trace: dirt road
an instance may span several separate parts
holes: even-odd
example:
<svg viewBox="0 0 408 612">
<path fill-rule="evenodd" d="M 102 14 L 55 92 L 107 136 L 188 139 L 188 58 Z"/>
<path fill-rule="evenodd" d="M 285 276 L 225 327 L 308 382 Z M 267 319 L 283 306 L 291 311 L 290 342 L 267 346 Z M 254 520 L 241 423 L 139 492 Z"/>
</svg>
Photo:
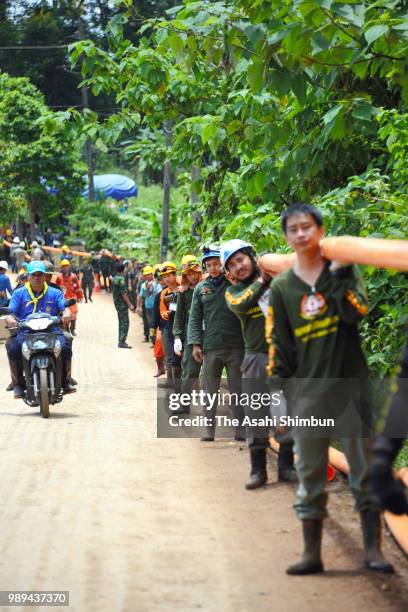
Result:
<svg viewBox="0 0 408 612">
<path fill-rule="evenodd" d="M 80 304 L 77 338 L 74 343 L 74 375 L 79 381 L 78 391 L 53 409 L 49 421 L 4 390 L 9 380 L 4 346 L 0 348 L 0 446 L 1 502 L 0 525 L 0 590 L 70 590 L 70 608 L 76 612 L 140 612 L 204 610 L 221 612 L 356 611 L 386 612 L 408 609 L 408 563 L 387 535 L 384 549 L 399 571 L 393 577 L 372 576 L 360 569 L 362 550 L 357 517 L 352 514 L 352 499 L 341 481 L 331 485 L 330 518 L 325 524 L 324 559 L 328 571 L 321 577 L 292 578 L 284 574 L 287 565 L 297 559 L 301 546 L 300 527 L 292 510 L 294 487 L 277 484 L 274 456 L 270 455 L 270 485 L 261 491 L 248 492 L 242 487 L 248 475 L 248 454 L 241 444 L 224 440 L 206 444 L 195 440 L 156 439 L 156 392 L 151 348 L 141 342 L 140 320 L 133 316 L 129 341 L 134 347 L 132 351 L 117 349 L 115 313 L 109 296 L 97 295 L 94 304 Z"/>
</svg>

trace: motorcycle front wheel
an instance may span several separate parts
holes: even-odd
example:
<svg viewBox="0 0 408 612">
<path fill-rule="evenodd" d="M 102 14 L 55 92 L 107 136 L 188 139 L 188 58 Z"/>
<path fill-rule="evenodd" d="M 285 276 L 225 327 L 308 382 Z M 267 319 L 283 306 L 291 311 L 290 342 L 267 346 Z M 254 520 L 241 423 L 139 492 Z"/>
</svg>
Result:
<svg viewBox="0 0 408 612">
<path fill-rule="evenodd" d="M 43 418 L 49 418 L 49 397 L 48 384 L 47 369 L 40 369 L 40 386 L 39 384 L 40 392 L 40 405 L 41 413 Z"/>
</svg>

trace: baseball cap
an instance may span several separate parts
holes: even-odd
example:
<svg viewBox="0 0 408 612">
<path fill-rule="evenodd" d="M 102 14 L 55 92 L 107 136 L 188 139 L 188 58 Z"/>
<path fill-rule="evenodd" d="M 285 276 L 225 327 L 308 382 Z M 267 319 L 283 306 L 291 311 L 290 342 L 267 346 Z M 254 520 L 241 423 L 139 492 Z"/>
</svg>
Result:
<svg viewBox="0 0 408 612">
<path fill-rule="evenodd" d="M 45 262 L 39 261 L 33 261 L 28 264 L 27 269 L 28 274 L 32 274 L 36 272 L 40 272 L 45 274 L 46 270 L 44 263 Z"/>
<path fill-rule="evenodd" d="M 7 270 L 8 268 L 8 263 L 6 261 L 2 260 L 1 262 L 0 260 L 0 268 Z"/>
</svg>

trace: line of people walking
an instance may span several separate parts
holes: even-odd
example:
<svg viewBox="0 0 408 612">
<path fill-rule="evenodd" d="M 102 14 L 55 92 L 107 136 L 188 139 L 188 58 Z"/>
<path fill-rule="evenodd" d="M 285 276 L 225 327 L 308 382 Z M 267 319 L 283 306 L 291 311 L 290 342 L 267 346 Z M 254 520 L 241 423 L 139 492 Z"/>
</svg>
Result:
<svg viewBox="0 0 408 612">
<path fill-rule="evenodd" d="M 201 259 L 190 253 L 182 259 L 180 270 L 172 260 L 143 268 L 137 294 L 137 311 L 150 326 L 150 336 L 157 365 L 156 377 L 167 376 L 157 385 L 172 389 L 177 393 L 189 393 L 198 382 L 207 393 L 214 394 L 220 389 L 221 377 L 225 370 L 231 396 L 285 389 L 287 414 L 339 416 L 351 401 L 359 418 L 356 432 L 345 430 L 340 439 L 350 467 L 349 484 L 360 516 L 364 547 L 364 567 L 369 570 L 391 574 L 394 570 L 381 553 L 381 506 L 389 502 L 376 486 L 375 495 L 369 473 L 373 441 L 373 400 L 370 390 L 367 361 L 362 349 L 358 325 L 368 311 L 368 299 L 359 267 L 325 260 L 319 251 L 324 228 L 321 212 L 310 204 L 299 204 L 288 208 L 282 215 L 282 229 L 287 242 L 297 255 L 297 263 L 288 271 L 274 278 L 259 267 L 253 245 L 236 238 L 204 249 Z M 300 427 L 286 428 L 277 426 L 273 432 L 279 443 L 278 480 L 290 483 L 298 480 L 297 498 L 294 507 L 303 529 L 304 550 L 300 560 L 286 569 L 291 576 L 324 572 L 321 550 L 323 523 L 327 515 L 326 475 L 329 447 L 337 429 L 314 432 Z M 239 424 L 234 431 L 236 441 L 246 439 L 250 453 L 250 478 L 246 485 L 247 490 L 260 488 L 268 482 L 267 449 L 269 445 L 270 426 L 241 427 L 248 410 L 238 402 L 231 404 L 231 411 Z M 210 443 L 216 438 L 216 405 L 203 407 L 209 424 L 201 440 Z M 180 416 L 190 413 L 190 406 L 181 406 L 177 411 Z M 398 507 L 406 510 L 408 506 L 400 503 Z"/>
</svg>

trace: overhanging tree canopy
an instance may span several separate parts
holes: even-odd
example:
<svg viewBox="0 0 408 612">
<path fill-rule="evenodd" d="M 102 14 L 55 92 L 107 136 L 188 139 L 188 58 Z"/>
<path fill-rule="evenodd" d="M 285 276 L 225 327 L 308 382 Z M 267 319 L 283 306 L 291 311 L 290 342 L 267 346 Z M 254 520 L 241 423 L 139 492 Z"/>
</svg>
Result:
<svg viewBox="0 0 408 612">
<path fill-rule="evenodd" d="M 53 115 L 45 104 L 42 94 L 25 78 L 15 78 L 3 73 L 0 77 L 0 201 L 3 220 L 10 220 L 16 216 L 15 206 L 22 214 L 28 207 L 31 227 L 31 237 L 34 238 L 35 220 L 36 213 L 48 223 L 53 218 L 70 211 L 78 197 L 82 183 L 83 166 L 76 138 L 71 129 L 66 131 L 61 123 L 55 122 L 53 132 L 49 134 L 45 126 Z M 51 187 L 58 189 L 58 201 L 50 195 L 41 180 L 45 175 Z M 61 174 L 67 178 L 61 180 Z"/>
</svg>

